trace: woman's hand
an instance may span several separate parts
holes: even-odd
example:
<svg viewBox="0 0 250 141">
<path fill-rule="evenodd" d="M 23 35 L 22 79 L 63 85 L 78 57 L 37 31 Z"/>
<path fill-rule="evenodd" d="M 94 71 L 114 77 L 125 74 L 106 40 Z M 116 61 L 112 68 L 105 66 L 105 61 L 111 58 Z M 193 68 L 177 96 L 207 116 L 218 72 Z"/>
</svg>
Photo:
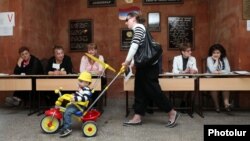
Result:
<svg viewBox="0 0 250 141">
<path fill-rule="evenodd" d="M 122 63 L 122 67 L 123 65 L 125 68 L 126 70 L 129 66 L 130 64 L 131 63 L 126 61 Z"/>
<path fill-rule="evenodd" d="M 189 73 L 190 71 L 190 74 L 194 74 L 198 73 L 198 71 L 194 69 L 190 69 Z"/>
<path fill-rule="evenodd" d="M 217 56 L 212 56 L 213 59 L 217 61 L 219 60 L 219 57 Z"/>
<path fill-rule="evenodd" d="M 20 57 L 17 62 L 17 64 L 20 68 L 23 61 L 23 58 Z"/>
</svg>

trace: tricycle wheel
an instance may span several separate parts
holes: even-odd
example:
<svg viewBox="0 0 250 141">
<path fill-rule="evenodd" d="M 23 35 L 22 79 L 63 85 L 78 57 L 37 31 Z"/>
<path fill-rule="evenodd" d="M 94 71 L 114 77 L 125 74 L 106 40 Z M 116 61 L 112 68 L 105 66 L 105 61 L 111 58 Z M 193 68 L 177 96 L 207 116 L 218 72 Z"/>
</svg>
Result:
<svg viewBox="0 0 250 141">
<path fill-rule="evenodd" d="M 40 125 L 42 130 L 46 133 L 51 134 L 56 132 L 60 127 L 60 120 L 56 118 L 55 119 L 54 117 L 52 121 L 52 116 L 46 116 L 42 118 Z"/>
<path fill-rule="evenodd" d="M 82 124 L 82 129 L 84 136 L 88 137 L 92 137 L 96 135 L 97 133 L 97 129 L 98 131 L 96 124 L 96 122 L 94 121 L 87 121 Z"/>
</svg>

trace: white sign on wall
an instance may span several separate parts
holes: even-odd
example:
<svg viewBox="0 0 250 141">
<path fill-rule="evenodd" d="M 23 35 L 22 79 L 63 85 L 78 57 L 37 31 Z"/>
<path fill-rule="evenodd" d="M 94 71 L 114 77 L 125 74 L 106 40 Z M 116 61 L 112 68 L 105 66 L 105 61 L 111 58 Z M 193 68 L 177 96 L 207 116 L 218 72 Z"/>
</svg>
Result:
<svg viewBox="0 0 250 141">
<path fill-rule="evenodd" d="M 0 12 L 0 36 L 12 36 L 13 34 L 13 28 L 15 25 L 15 13 L 13 12 Z"/>
<path fill-rule="evenodd" d="M 0 12 L 0 26 L 15 26 L 15 13 L 13 12 Z"/>
<path fill-rule="evenodd" d="M 250 20 L 247 20 L 247 31 L 250 31 Z"/>
<path fill-rule="evenodd" d="M 4 27 L 0 26 L 0 36 L 12 36 L 13 34 L 13 27 L 11 26 L 6 26 Z"/>
</svg>

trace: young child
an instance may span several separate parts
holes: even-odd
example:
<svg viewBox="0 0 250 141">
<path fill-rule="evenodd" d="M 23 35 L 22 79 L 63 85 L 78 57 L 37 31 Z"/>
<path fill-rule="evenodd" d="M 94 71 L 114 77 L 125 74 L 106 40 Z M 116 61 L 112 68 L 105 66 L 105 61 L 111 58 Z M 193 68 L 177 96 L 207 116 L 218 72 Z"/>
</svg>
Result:
<svg viewBox="0 0 250 141">
<path fill-rule="evenodd" d="M 79 90 L 75 93 L 72 95 L 71 102 L 85 102 L 89 101 L 92 95 L 91 90 L 89 87 L 90 84 L 92 80 L 91 74 L 89 72 L 85 71 L 83 72 L 82 72 L 78 78 L 78 82 Z M 64 116 L 64 123 L 63 127 L 60 132 L 60 137 L 64 137 L 68 135 L 72 132 L 71 125 L 72 124 L 71 119 L 71 115 L 80 110 L 72 103 L 69 105 L 68 105 L 65 111 Z"/>
</svg>

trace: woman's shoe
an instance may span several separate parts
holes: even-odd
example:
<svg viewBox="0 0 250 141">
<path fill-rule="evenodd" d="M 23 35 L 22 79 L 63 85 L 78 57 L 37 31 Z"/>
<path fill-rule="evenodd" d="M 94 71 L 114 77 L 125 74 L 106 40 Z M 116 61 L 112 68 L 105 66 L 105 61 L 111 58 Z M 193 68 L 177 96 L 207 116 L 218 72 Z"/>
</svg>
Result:
<svg viewBox="0 0 250 141">
<path fill-rule="evenodd" d="M 169 121 L 168 122 L 166 125 L 166 127 L 172 128 L 173 127 L 176 125 L 176 121 L 179 119 L 180 115 L 180 113 L 178 112 L 176 112 L 175 118 L 173 122 Z"/>
<path fill-rule="evenodd" d="M 232 105 L 230 104 L 226 106 L 225 109 L 227 112 L 231 112 L 232 110 Z"/>
<path fill-rule="evenodd" d="M 125 122 L 123 122 L 123 126 L 133 125 L 132 126 L 138 125 L 142 125 L 142 122 L 141 121 L 137 122 L 127 121 Z"/>
<path fill-rule="evenodd" d="M 215 111 L 218 113 L 220 113 L 220 109 L 218 108 L 217 107 Z"/>
</svg>

